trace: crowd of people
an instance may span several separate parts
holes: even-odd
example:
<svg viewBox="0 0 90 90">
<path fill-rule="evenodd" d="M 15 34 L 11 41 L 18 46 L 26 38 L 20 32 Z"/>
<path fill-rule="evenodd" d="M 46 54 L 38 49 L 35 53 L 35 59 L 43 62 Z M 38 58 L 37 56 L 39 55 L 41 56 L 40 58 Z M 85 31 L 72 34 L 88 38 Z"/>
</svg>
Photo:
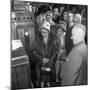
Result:
<svg viewBox="0 0 90 90">
<path fill-rule="evenodd" d="M 52 10 L 49 8 L 45 6 L 43 6 L 38 9 L 38 12 L 35 13 L 36 21 L 36 25 L 35 48 L 30 52 L 31 66 L 31 72 L 32 80 L 34 87 L 56 86 L 57 84 L 55 83 L 59 83 L 59 86 L 72 85 L 86 85 L 87 83 L 87 46 L 85 41 L 86 31 L 87 33 L 86 25 L 83 25 L 82 18 L 83 18 L 81 13 L 76 13 L 71 10 L 67 11 L 63 6 L 62 8 L 61 6 L 60 11 L 58 7 L 53 7 Z"/>
</svg>

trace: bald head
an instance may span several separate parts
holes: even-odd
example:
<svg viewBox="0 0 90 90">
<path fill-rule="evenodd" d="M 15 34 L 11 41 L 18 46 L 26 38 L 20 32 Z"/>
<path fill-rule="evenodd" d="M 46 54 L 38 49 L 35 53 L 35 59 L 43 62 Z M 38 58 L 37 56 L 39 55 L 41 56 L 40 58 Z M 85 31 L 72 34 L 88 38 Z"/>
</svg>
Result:
<svg viewBox="0 0 90 90">
<path fill-rule="evenodd" d="M 71 40 L 72 38 L 73 42 L 74 45 L 80 43 L 78 42 L 84 41 L 85 36 L 86 32 L 86 30 L 85 26 L 81 24 L 78 24 L 74 26 L 72 30 L 72 35 Z"/>
</svg>

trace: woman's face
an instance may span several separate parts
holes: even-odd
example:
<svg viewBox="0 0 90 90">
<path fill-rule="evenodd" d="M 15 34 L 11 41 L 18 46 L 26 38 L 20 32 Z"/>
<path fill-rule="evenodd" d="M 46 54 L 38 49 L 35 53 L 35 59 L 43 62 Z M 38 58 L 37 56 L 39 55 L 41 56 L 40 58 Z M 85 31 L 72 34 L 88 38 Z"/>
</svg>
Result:
<svg viewBox="0 0 90 90">
<path fill-rule="evenodd" d="M 45 17 L 48 22 L 52 22 L 50 21 L 52 20 L 50 16 L 49 15 Z"/>
<path fill-rule="evenodd" d="M 49 32 L 42 29 L 41 33 L 44 38 L 48 38 L 48 36 Z"/>
<path fill-rule="evenodd" d="M 57 37 L 60 37 L 62 35 L 63 31 L 61 28 L 58 28 L 57 35 Z"/>
<path fill-rule="evenodd" d="M 64 12 L 63 15 L 64 20 L 67 20 L 68 16 L 68 13 L 66 12 Z"/>
<path fill-rule="evenodd" d="M 68 20 L 69 22 L 73 22 L 73 15 L 74 14 L 70 13 L 68 15 Z"/>
</svg>

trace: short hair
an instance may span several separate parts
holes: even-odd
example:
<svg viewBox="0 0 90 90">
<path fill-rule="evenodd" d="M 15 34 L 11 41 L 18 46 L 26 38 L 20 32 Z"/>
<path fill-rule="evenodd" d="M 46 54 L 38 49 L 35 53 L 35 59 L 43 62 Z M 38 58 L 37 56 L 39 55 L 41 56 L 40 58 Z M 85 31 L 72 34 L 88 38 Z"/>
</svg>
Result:
<svg viewBox="0 0 90 90">
<path fill-rule="evenodd" d="M 74 17 L 73 21 L 79 23 L 81 23 L 82 18 L 80 14 L 78 13 L 77 12 L 74 16 Z"/>
<path fill-rule="evenodd" d="M 72 16 L 73 18 L 74 14 L 72 12 L 68 12 L 68 16 Z"/>
<path fill-rule="evenodd" d="M 85 25 L 81 24 L 76 24 L 78 25 L 74 25 L 73 29 L 75 29 L 80 28 L 84 33 L 85 35 L 86 33 L 86 29 Z"/>
</svg>

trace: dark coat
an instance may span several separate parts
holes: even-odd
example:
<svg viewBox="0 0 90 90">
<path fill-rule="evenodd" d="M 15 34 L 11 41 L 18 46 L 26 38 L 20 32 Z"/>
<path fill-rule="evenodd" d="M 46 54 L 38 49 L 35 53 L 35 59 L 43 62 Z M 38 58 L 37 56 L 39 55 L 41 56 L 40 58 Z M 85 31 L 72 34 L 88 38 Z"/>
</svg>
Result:
<svg viewBox="0 0 90 90">
<path fill-rule="evenodd" d="M 72 41 L 71 38 L 72 33 L 71 35 L 72 29 L 74 27 L 69 27 L 69 25 L 67 25 L 66 31 L 65 42 L 66 54 L 67 56 L 69 54 L 73 47 L 74 46 Z"/>
<path fill-rule="evenodd" d="M 56 59 L 58 49 L 58 45 L 56 39 L 57 38 L 50 33 L 50 36 L 49 36 L 47 45 L 45 45 L 43 41 L 42 36 L 39 38 L 37 38 L 36 43 L 36 48 L 34 52 L 33 51 L 34 55 L 38 58 L 36 59 L 39 59 L 39 62 L 42 62 L 43 58 L 48 58 L 49 59 L 51 64 L 54 64 L 56 60 L 55 57 Z"/>
<path fill-rule="evenodd" d="M 78 45 L 74 46 L 74 47 L 71 52 L 70 52 L 68 56 L 68 60 L 64 62 L 62 69 L 61 75 L 62 79 L 62 85 L 86 85 L 87 83 L 87 47 L 85 43 L 84 42 L 80 42 Z"/>
<path fill-rule="evenodd" d="M 61 19 L 59 15 L 56 15 L 54 19 L 53 17 L 53 21 L 56 23 L 59 23 L 60 19 Z"/>
<path fill-rule="evenodd" d="M 50 33 L 48 40 L 48 41 L 47 45 L 44 44 L 42 36 L 40 36 L 40 37 L 36 39 L 36 47 L 34 51 L 33 50 L 34 57 L 36 57 L 35 61 L 37 64 L 38 65 L 41 67 L 43 67 L 44 64 L 42 62 L 43 58 L 48 58 L 49 60 L 49 61 L 46 65 L 45 63 L 45 67 L 50 67 L 51 68 L 50 81 L 52 81 L 52 82 L 56 80 L 56 78 L 55 73 L 56 75 L 55 70 L 55 63 L 57 59 L 58 47 L 57 40 L 56 42 L 56 37 L 51 34 L 53 33 Z"/>
</svg>

